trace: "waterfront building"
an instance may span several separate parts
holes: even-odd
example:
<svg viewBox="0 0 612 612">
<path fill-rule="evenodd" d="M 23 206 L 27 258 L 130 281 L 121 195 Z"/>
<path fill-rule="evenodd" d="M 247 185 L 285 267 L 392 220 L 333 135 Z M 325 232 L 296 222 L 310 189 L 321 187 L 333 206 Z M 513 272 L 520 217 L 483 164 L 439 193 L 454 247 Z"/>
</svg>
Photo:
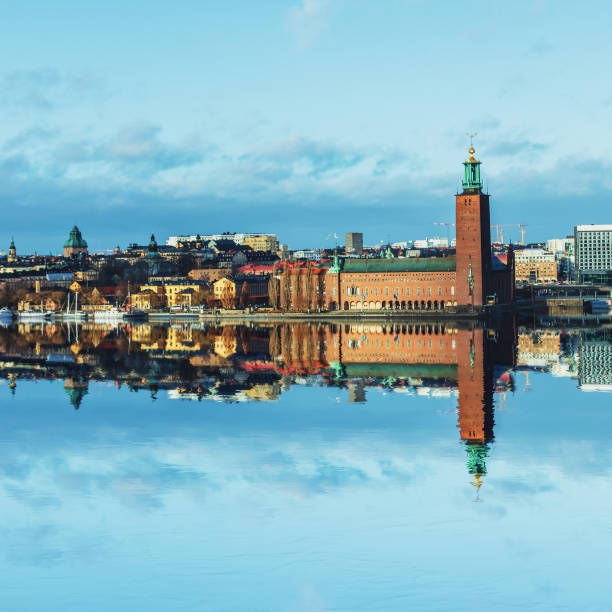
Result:
<svg viewBox="0 0 612 612">
<path fill-rule="evenodd" d="M 510 252 L 505 264 L 499 260 L 493 265 L 491 252 L 489 195 L 483 192 L 480 170 L 480 161 L 475 158 L 475 151 L 471 145 L 468 158 L 464 163 L 463 191 L 455 196 L 456 226 L 456 255 L 429 257 L 394 258 L 391 248 L 386 250 L 384 257 L 376 259 L 341 259 L 336 255 L 325 275 L 325 307 L 329 309 L 358 310 L 364 311 L 385 309 L 404 310 L 453 310 L 479 309 L 488 303 L 508 303 L 514 300 L 514 254 Z"/>
<path fill-rule="evenodd" d="M 131 296 L 131 303 L 134 309 L 147 310 L 161 306 L 170 308 L 175 307 L 183 307 L 187 308 L 193 306 L 193 298 L 194 294 L 208 287 L 207 283 L 200 281 L 183 281 L 165 282 L 150 282 L 140 286 L 140 292 Z"/>
<path fill-rule="evenodd" d="M 612 224 L 606 225 L 577 225 L 574 229 L 576 268 L 577 280 L 582 283 L 587 282 L 598 284 L 612 284 Z"/>
<path fill-rule="evenodd" d="M 557 262 L 554 254 L 543 249 L 523 249 L 515 251 L 515 278 L 517 283 L 536 283 L 557 282 Z"/>
<path fill-rule="evenodd" d="M 87 243 L 83 238 L 79 228 L 75 225 L 70 232 L 68 240 L 64 243 L 63 247 L 64 257 L 83 256 L 87 256 L 88 252 L 88 247 Z"/>
<path fill-rule="evenodd" d="M 268 276 L 255 275 L 251 276 L 245 276 L 225 277 L 220 279 L 213 284 L 213 298 L 226 308 L 230 304 L 235 307 L 241 299 L 243 290 L 248 291 L 248 301 L 246 296 L 244 297 L 245 301 L 261 303 L 267 302 L 268 298 Z"/>
<path fill-rule="evenodd" d="M 345 252 L 348 254 L 353 254 L 360 255 L 363 251 L 363 233 L 359 232 L 352 232 L 346 233 L 345 248 Z"/>
<path fill-rule="evenodd" d="M 13 239 L 12 237 L 7 257 L 7 263 L 16 263 L 18 260 L 18 258 L 14 241 L 14 237 Z"/>
</svg>

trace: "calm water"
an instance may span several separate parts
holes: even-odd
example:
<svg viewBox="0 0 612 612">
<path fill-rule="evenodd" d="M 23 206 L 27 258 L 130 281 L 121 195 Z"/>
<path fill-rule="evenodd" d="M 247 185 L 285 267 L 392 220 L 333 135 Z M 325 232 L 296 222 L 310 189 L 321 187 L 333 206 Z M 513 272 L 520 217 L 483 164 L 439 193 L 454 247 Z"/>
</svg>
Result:
<svg viewBox="0 0 612 612">
<path fill-rule="evenodd" d="M 456 324 L 413 326 L 290 326 L 247 328 L 194 326 L 72 329 L 53 325 L 0 329 L 0 608 L 4 610 L 246 610 L 250 611 L 451 610 L 607 610 L 610 606 L 609 554 L 612 547 L 610 508 L 612 497 L 612 394 L 612 334 L 605 330 L 528 329 L 507 321 L 489 329 L 474 329 Z"/>
</svg>

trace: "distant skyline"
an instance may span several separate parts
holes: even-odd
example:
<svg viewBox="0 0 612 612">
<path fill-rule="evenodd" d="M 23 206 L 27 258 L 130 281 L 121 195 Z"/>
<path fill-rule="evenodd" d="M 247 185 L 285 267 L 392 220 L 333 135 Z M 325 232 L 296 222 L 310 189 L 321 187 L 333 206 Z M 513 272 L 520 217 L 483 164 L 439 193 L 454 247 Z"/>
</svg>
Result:
<svg viewBox="0 0 612 612">
<path fill-rule="evenodd" d="M 13 234 L 19 252 L 59 252 L 73 224 L 79 226 L 92 251 L 147 242 L 152 231 L 162 243 L 171 233 L 274 232 L 293 248 L 330 246 L 327 234 L 363 231 L 365 244 L 447 234 L 432 222 L 454 222 L 454 194 L 459 187 L 469 142 L 464 133 L 478 131 L 474 143 L 487 190 L 492 194 L 492 223 L 527 223 L 527 241 L 567 236 L 576 224 L 611 223 L 612 161 L 612 81 L 610 77 L 612 6 L 603 2 L 576 3 L 541 0 L 500 3 L 394 0 L 378 3 L 356 0 L 300 0 L 221 3 L 144 1 L 92 3 L 32 1 L 28 3 L 5 2 L 1 21 L 0 120 L 0 250 L 6 251 Z M 520 240 L 518 228 L 507 229 L 505 236 Z"/>
</svg>

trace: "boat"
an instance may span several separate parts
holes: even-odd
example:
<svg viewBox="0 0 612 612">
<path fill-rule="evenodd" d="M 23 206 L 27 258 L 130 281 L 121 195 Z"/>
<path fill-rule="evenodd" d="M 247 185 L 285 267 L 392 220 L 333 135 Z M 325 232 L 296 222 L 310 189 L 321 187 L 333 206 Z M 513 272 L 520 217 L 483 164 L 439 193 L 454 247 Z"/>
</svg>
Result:
<svg viewBox="0 0 612 612">
<path fill-rule="evenodd" d="M 23 310 L 18 312 L 19 321 L 28 322 L 42 322 L 47 320 L 51 318 L 51 316 L 55 314 L 55 310 L 45 310 L 41 299 L 40 310 Z"/>
<path fill-rule="evenodd" d="M 19 311 L 18 316 L 19 320 L 25 322 L 39 322 L 48 320 L 56 311 L 40 311 L 30 310 L 28 311 Z"/>
<path fill-rule="evenodd" d="M 94 311 L 93 317 L 95 322 L 113 323 L 118 322 L 123 322 L 134 319 L 142 318 L 147 315 L 141 311 L 123 309 L 115 307 L 108 309 Z"/>
<path fill-rule="evenodd" d="M 0 308 L 0 327 L 7 327 L 11 325 L 13 318 L 13 314 L 11 310 L 7 308 Z"/>
<path fill-rule="evenodd" d="M 71 310 L 70 298 L 70 293 L 67 294 L 67 303 L 66 310 L 58 315 L 65 321 L 85 321 L 88 317 L 88 313 L 81 310 L 80 312 L 78 309 L 78 293 L 75 292 L 74 304 L 74 308 L 75 309 Z"/>
</svg>

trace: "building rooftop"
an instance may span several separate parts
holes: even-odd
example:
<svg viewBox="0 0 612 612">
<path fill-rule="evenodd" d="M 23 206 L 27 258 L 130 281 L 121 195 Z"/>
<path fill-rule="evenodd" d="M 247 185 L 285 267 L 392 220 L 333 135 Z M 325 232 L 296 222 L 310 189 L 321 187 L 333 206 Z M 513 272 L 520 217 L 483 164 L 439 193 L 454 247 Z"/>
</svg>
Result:
<svg viewBox="0 0 612 612">
<path fill-rule="evenodd" d="M 576 231 L 612 231 L 612 224 L 598 225 L 592 224 L 594 225 L 579 225 L 575 226 Z"/>
<path fill-rule="evenodd" d="M 350 273 L 387 272 L 431 272 L 452 271 L 456 271 L 456 257 L 431 257 L 427 258 L 374 259 L 345 259 L 341 272 Z"/>
</svg>

